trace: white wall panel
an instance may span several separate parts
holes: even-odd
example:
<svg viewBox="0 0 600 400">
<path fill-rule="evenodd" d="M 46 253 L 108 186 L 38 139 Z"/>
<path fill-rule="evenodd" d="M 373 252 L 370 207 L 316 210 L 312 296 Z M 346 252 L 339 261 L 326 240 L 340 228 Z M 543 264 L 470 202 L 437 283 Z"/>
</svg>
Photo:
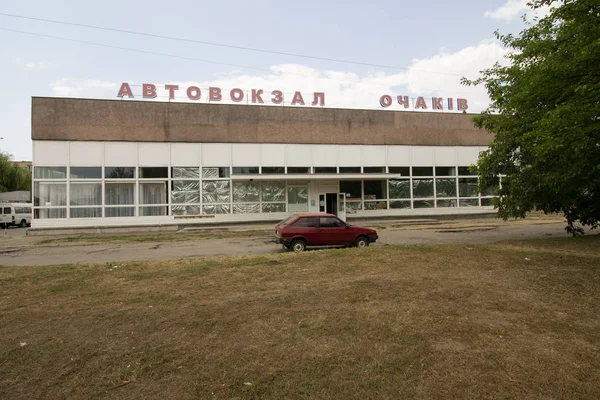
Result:
<svg viewBox="0 0 600 400">
<path fill-rule="evenodd" d="M 103 142 L 70 142 L 70 148 L 69 152 L 70 158 L 70 166 L 103 166 Z"/>
<path fill-rule="evenodd" d="M 363 166 L 386 166 L 386 146 L 361 146 L 361 160 Z"/>
<path fill-rule="evenodd" d="M 260 165 L 260 144 L 232 144 L 232 152 L 231 150 L 232 158 L 232 166 L 247 167 L 256 166 Z"/>
<path fill-rule="evenodd" d="M 336 145 L 311 145 L 311 152 L 312 162 L 314 166 L 338 166 L 338 151 Z"/>
<path fill-rule="evenodd" d="M 392 146 L 387 146 L 388 156 L 388 166 L 410 166 L 410 146 Z"/>
<path fill-rule="evenodd" d="M 433 147 L 417 146 L 413 146 L 415 147 L 411 147 L 411 166 L 433 166 Z"/>
<path fill-rule="evenodd" d="M 353 145 L 338 145 L 339 159 L 339 166 L 350 167 L 356 166 L 360 166 L 361 160 L 361 146 Z"/>
<path fill-rule="evenodd" d="M 260 158 L 261 166 L 267 166 L 278 167 L 285 166 L 285 149 L 286 145 L 282 144 L 260 144 Z"/>
<path fill-rule="evenodd" d="M 169 143 L 139 143 L 138 147 L 139 155 L 139 166 L 168 166 L 170 157 L 169 147 Z"/>
<path fill-rule="evenodd" d="M 105 166 L 113 167 L 128 166 L 136 166 L 138 159 L 138 144 L 131 142 L 104 142 L 104 152 Z"/>
<path fill-rule="evenodd" d="M 286 146 L 285 151 L 287 166 L 311 166 L 311 152 L 310 145 L 300 145 L 290 144 Z"/>
<path fill-rule="evenodd" d="M 173 143 L 170 145 L 171 165 L 176 167 L 201 166 L 201 152 L 199 144 L 191 143 Z"/>
<path fill-rule="evenodd" d="M 475 163 L 478 159 L 479 151 L 479 146 L 473 146 L 471 147 L 457 147 L 457 161 L 459 166 L 468 166 Z"/>
<path fill-rule="evenodd" d="M 202 165 L 209 167 L 216 167 L 229 166 L 231 161 L 231 144 L 211 143 L 202 144 Z"/>
<path fill-rule="evenodd" d="M 434 158 L 435 166 L 456 166 L 456 148 L 447 146 L 440 146 L 434 148 Z"/>
<path fill-rule="evenodd" d="M 33 152 L 34 158 L 33 162 L 35 166 L 66 166 L 69 161 L 69 142 L 64 141 L 34 141 L 34 147 Z"/>
</svg>

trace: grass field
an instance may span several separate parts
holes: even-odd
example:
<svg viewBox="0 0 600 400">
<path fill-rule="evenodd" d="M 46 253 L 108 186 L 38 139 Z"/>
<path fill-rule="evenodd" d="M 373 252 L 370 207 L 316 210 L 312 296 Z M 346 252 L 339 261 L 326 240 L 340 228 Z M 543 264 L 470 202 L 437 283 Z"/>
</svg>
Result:
<svg viewBox="0 0 600 400">
<path fill-rule="evenodd" d="M 0 268 L 0 399 L 62 398 L 177 399 L 477 399 L 599 399 L 600 391 L 600 235 L 577 238 L 552 239 L 482 245 L 394 246 L 287 253 L 258 257 L 225 258 L 142 263 Z"/>
</svg>

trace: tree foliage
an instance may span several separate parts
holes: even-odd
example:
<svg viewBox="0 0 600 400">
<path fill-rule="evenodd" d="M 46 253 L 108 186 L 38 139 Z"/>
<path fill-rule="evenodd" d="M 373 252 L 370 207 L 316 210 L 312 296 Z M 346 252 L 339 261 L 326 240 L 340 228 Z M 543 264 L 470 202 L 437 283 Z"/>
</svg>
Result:
<svg viewBox="0 0 600 400">
<path fill-rule="evenodd" d="M 27 191 L 31 191 L 32 179 L 31 173 L 13 163 L 11 154 L 0 152 L 0 192 L 16 191 L 20 190 Z"/>
<path fill-rule="evenodd" d="M 497 34 L 497 38 L 509 49 L 508 65 L 497 64 L 481 73 L 481 77 L 475 81 L 463 80 L 466 85 L 484 84 L 491 100 L 489 108 L 474 118 L 475 124 L 495 135 L 489 149 L 481 155 L 475 167 L 480 179 L 480 189 L 497 185 L 501 174 L 501 185 L 496 203 L 500 216 L 505 219 L 512 217 L 523 218 L 528 211 L 539 210 L 549 213 L 563 213 L 567 220 L 566 230 L 574 235 L 585 233 L 583 227 L 597 228 L 600 217 L 600 0 L 534 0 L 527 4 L 534 9 L 552 5 L 548 15 L 528 25 L 518 36 Z"/>
</svg>

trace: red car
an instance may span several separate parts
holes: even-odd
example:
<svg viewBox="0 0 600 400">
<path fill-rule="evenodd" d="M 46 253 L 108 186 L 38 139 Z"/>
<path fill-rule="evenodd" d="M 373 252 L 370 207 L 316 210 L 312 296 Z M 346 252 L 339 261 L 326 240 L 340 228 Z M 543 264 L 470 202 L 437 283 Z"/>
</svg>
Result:
<svg viewBox="0 0 600 400">
<path fill-rule="evenodd" d="M 286 249 L 291 249 L 297 252 L 303 251 L 309 246 L 328 246 L 351 245 L 358 247 L 365 247 L 378 239 L 377 232 L 373 229 L 349 225 L 336 216 L 331 214 L 315 213 L 307 213 L 305 214 L 295 214 L 277 224 L 275 228 L 275 232 L 276 242 L 283 244 Z"/>
</svg>

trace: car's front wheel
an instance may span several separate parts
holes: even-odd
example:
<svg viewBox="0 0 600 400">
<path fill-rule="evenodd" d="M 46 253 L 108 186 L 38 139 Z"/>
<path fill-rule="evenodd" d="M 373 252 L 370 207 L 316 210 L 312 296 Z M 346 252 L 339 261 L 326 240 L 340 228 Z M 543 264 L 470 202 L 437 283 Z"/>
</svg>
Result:
<svg viewBox="0 0 600 400">
<path fill-rule="evenodd" d="M 290 248 L 295 252 L 301 252 L 305 250 L 306 248 L 306 243 L 302 240 L 299 239 L 295 240 L 291 243 Z"/>
<path fill-rule="evenodd" d="M 361 236 L 357 238 L 354 243 L 355 247 L 361 248 L 369 246 L 369 242 L 368 238 L 364 237 L 365 236 Z"/>
</svg>

